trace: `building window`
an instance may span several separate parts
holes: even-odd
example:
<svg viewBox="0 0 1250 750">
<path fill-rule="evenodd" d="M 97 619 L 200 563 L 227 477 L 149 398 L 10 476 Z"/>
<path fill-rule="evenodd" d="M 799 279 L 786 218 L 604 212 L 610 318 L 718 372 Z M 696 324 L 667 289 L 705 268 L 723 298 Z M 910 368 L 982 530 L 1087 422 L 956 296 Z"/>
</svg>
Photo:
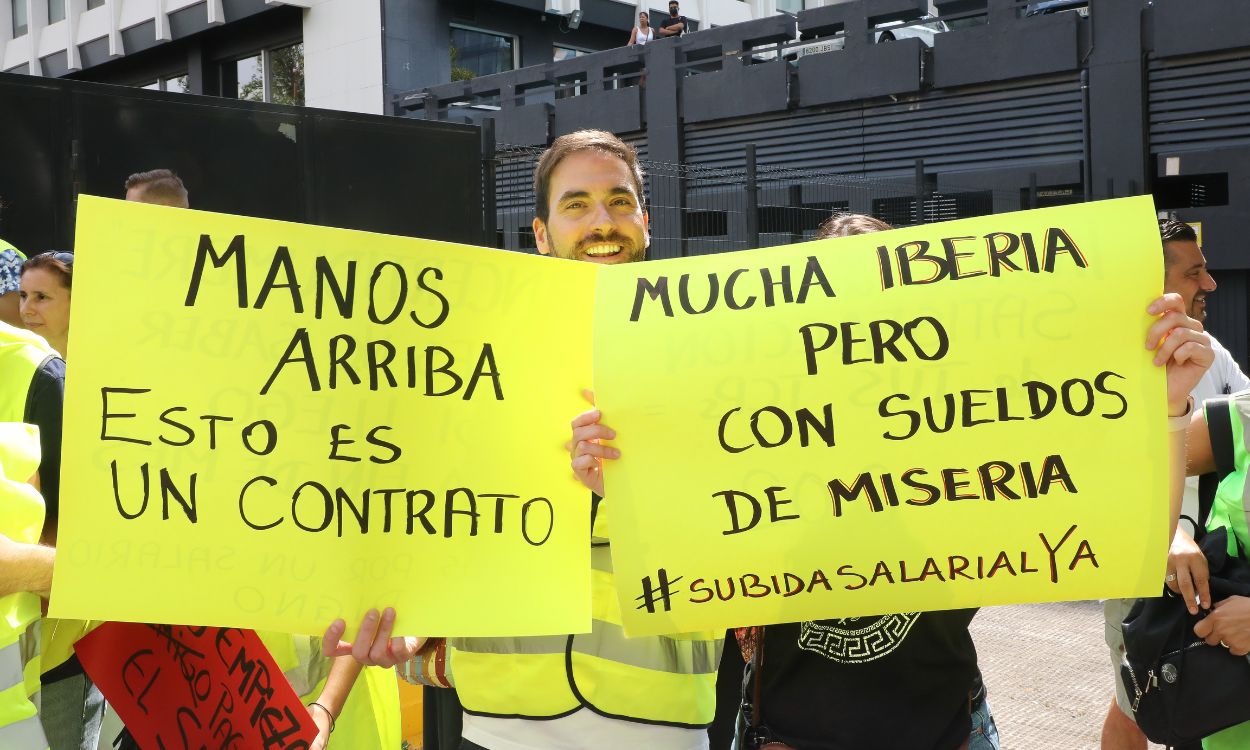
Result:
<svg viewBox="0 0 1250 750">
<path fill-rule="evenodd" d="M 243 100 L 262 102 L 266 100 L 264 68 L 262 53 L 249 57 L 234 62 L 236 89 L 236 98 Z"/>
<path fill-rule="evenodd" d="M 66 0 L 48 0 L 48 20 L 49 24 L 56 23 L 65 20 L 66 6 Z"/>
<path fill-rule="evenodd" d="M 27 4 L 26 0 L 10 0 L 12 12 L 12 30 L 13 38 L 17 38 L 26 35 L 28 30 Z"/>
<path fill-rule="evenodd" d="M 452 69 L 452 81 L 469 80 L 478 76 L 487 75 L 513 70 L 518 66 L 516 56 L 519 47 L 516 37 L 488 32 L 464 27 L 452 26 L 450 30 L 450 44 L 449 51 Z"/>
<path fill-rule="evenodd" d="M 303 46 L 302 42 L 294 45 L 268 51 L 266 55 L 269 64 L 265 66 L 268 72 L 269 82 L 269 95 L 266 100 L 276 103 L 302 106 L 304 102 L 304 69 Z"/>
<path fill-rule="evenodd" d="M 179 93 L 189 93 L 188 75 L 184 73 L 183 74 L 161 78 L 155 81 L 145 82 L 141 84 L 137 84 L 137 87 L 148 90 L 155 90 Z"/>
<path fill-rule="evenodd" d="M 105 6 L 105 0 L 88 0 L 86 5 L 87 9 L 91 9 Z"/>
<path fill-rule="evenodd" d="M 553 62 L 559 62 L 588 54 L 588 51 L 559 45 L 558 45 L 554 45 L 553 50 Z"/>
<path fill-rule="evenodd" d="M 243 100 L 268 102 L 299 106 L 304 104 L 304 69 L 303 42 L 269 50 L 233 62 L 236 85 L 236 97 Z"/>
</svg>

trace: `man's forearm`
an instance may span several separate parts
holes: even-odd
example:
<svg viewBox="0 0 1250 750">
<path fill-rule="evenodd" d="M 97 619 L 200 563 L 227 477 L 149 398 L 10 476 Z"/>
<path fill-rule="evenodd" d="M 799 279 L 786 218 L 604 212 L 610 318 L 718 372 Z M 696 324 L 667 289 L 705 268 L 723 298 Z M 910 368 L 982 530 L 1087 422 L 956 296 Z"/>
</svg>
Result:
<svg viewBox="0 0 1250 750">
<path fill-rule="evenodd" d="M 1168 417 L 1173 418 L 1186 415 L 1186 425 L 1179 428 L 1171 427 L 1169 437 L 1169 522 L 1168 537 L 1169 543 L 1174 538 L 1182 506 L 1186 476 L 1186 454 L 1187 428 L 1192 425 L 1192 415 L 1185 414 L 1192 408 L 1192 401 L 1188 399 L 1183 402 L 1168 402 Z"/>
<path fill-rule="evenodd" d="M 51 587 L 55 552 L 54 548 L 33 544 L 29 544 L 6 540 L 0 547 L 0 597 L 19 592 L 32 592 L 44 597 L 48 597 Z"/>
</svg>

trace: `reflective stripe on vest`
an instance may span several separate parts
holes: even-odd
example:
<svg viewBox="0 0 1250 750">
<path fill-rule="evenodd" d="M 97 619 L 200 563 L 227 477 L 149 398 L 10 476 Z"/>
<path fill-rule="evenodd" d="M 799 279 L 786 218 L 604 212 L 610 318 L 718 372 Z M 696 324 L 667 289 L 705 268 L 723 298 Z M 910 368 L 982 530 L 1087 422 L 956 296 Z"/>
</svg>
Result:
<svg viewBox="0 0 1250 750">
<path fill-rule="evenodd" d="M 7 750 L 42 750 L 48 746 L 33 698 L 39 687 L 37 671 L 28 675 L 22 660 L 22 647 L 17 641 L 0 649 L 0 748 Z"/>
<path fill-rule="evenodd" d="M 601 714 L 624 719 L 702 728 L 711 722 L 715 709 L 715 681 L 722 647 L 721 633 L 706 632 L 626 639 L 623 633 L 603 512 L 596 513 L 592 552 L 592 632 L 588 634 L 523 638 L 466 638 L 449 640 L 449 654 L 458 694 L 466 711 L 485 715 L 548 718 L 568 714 L 586 705 Z"/>
</svg>

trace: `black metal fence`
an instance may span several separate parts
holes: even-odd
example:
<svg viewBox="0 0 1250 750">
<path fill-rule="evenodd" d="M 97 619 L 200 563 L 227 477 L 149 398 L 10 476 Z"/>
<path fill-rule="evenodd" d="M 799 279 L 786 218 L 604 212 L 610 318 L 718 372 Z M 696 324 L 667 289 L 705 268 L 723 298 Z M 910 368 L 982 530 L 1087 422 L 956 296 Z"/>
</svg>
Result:
<svg viewBox="0 0 1250 750">
<path fill-rule="evenodd" d="M 640 159 L 645 179 L 646 205 L 651 214 L 652 257 L 688 256 L 790 244 L 814 239 L 822 223 L 835 213 L 865 213 L 897 227 L 980 216 L 1005 211 L 1077 202 L 1084 198 L 1079 190 L 1055 193 L 1032 189 L 1014 192 L 971 183 L 953 184 L 925 171 L 923 159 L 916 162 L 914 174 L 890 178 L 872 178 L 826 170 L 767 167 L 756 164 L 754 145 L 745 148 L 741 167 L 711 167 Z M 534 216 L 533 171 L 543 149 L 530 146 L 501 146 L 484 158 L 484 219 L 487 236 L 494 235 L 496 247 L 525 252 L 536 251 L 532 224 Z"/>
</svg>

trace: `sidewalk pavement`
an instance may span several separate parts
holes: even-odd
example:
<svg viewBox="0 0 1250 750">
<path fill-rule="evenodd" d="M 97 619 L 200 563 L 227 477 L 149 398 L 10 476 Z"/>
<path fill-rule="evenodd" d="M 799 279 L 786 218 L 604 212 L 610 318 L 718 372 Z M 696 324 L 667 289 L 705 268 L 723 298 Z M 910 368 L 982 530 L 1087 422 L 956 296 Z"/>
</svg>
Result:
<svg viewBox="0 0 1250 750">
<path fill-rule="evenodd" d="M 1098 602 L 1067 602 L 1050 604 L 981 608 L 971 627 L 1003 750 L 1098 750 L 1102 723 L 1113 696 L 1114 686 L 1108 650 L 1104 643 L 1102 605 Z M 1150 745 L 1152 750 L 1163 746 Z"/>
</svg>

